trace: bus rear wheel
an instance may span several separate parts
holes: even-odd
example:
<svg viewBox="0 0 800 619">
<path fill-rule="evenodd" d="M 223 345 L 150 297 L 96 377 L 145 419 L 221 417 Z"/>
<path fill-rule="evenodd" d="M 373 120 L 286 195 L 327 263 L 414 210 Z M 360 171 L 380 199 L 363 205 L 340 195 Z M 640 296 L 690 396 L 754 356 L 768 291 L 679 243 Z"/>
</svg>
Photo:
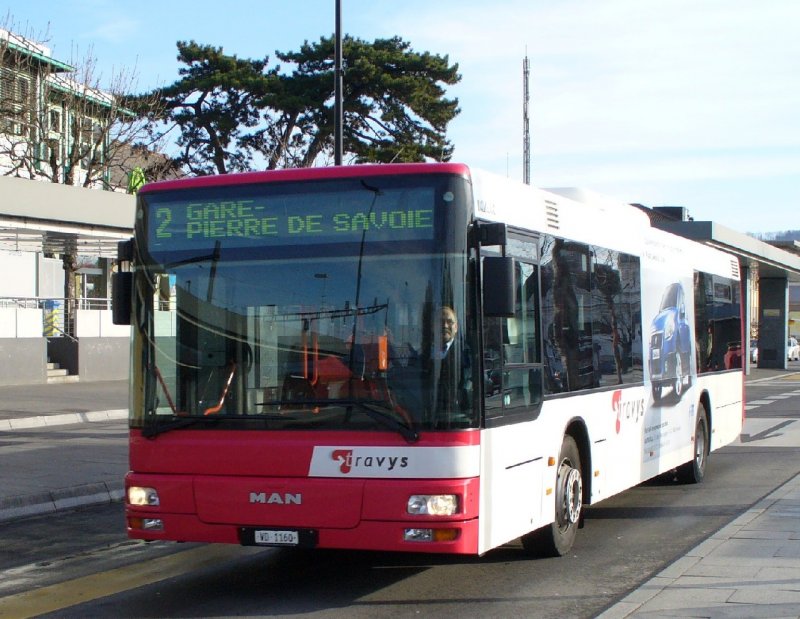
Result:
<svg viewBox="0 0 800 619">
<path fill-rule="evenodd" d="M 680 466 L 677 470 L 677 477 L 680 482 L 690 484 L 701 483 L 704 479 L 708 456 L 710 449 L 708 421 L 707 413 L 704 405 L 700 403 L 696 423 L 694 438 L 694 454 L 692 460 Z"/>
<path fill-rule="evenodd" d="M 555 522 L 525 535 L 521 539 L 524 550 L 537 556 L 564 556 L 570 551 L 575 540 L 580 523 L 583 500 L 583 486 L 580 457 L 580 453 L 574 439 L 570 436 L 564 436 L 559 457 L 559 468 L 557 472 L 555 494 Z"/>
</svg>

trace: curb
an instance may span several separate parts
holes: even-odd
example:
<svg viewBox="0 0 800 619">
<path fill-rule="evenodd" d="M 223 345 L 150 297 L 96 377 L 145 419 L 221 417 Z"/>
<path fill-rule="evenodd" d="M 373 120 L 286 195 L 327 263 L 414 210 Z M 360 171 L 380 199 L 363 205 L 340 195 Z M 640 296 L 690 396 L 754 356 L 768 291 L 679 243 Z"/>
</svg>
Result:
<svg viewBox="0 0 800 619">
<path fill-rule="evenodd" d="M 126 419 L 128 415 L 128 409 L 114 409 L 110 410 L 79 413 L 68 413 L 52 415 L 44 415 L 0 420 L 0 431 L 11 431 L 53 426 L 68 425 L 92 422 L 103 422 L 115 420 Z"/>
<path fill-rule="evenodd" d="M 99 482 L 32 494 L 5 498 L 0 498 L 0 522 L 4 522 L 81 507 L 117 502 L 124 498 L 124 488 L 122 482 Z"/>
</svg>

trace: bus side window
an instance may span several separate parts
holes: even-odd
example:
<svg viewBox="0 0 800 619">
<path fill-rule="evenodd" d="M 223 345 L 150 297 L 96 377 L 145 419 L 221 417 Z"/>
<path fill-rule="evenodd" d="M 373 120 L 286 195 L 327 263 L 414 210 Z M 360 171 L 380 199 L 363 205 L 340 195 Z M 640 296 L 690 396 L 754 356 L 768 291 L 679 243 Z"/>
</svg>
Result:
<svg viewBox="0 0 800 619">
<path fill-rule="evenodd" d="M 539 405 L 542 399 L 541 372 L 538 330 L 538 272 L 536 266 L 528 263 L 515 261 L 517 289 L 515 293 L 515 317 L 506 319 L 507 345 L 507 352 L 504 356 L 504 387 L 503 392 L 504 414 L 526 410 Z"/>
<path fill-rule="evenodd" d="M 525 262 L 515 261 L 517 288 L 515 292 L 515 315 L 511 318 L 484 318 L 484 390 L 486 398 L 486 414 L 488 418 L 528 412 L 535 414 L 542 400 L 542 371 L 540 355 L 540 340 L 538 332 L 538 271 L 536 266 Z"/>
</svg>

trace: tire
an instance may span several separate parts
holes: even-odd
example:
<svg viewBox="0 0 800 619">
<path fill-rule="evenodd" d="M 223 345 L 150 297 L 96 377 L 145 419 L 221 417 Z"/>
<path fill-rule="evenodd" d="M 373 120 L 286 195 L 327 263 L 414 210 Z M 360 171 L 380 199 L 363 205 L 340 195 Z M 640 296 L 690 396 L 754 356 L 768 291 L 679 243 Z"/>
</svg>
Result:
<svg viewBox="0 0 800 619">
<path fill-rule="evenodd" d="M 525 535 L 521 539 L 523 547 L 527 553 L 537 556 L 557 557 L 566 555 L 572 548 L 581 521 L 583 497 L 583 488 L 580 453 L 574 439 L 567 434 L 563 440 L 559 456 L 559 467 L 556 478 L 555 499 L 555 522 Z"/>
<path fill-rule="evenodd" d="M 675 357 L 675 380 L 673 384 L 673 393 L 676 400 L 680 400 L 683 394 L 683 366 L 680 352 L 676 352 Z"/>
<path fill-rule="evenodd" d="M 653 400 L 656 404 L 660 402 L 662 397 L 662 385 L 653 383 L 651 388 L 652 392 Z"/>
<path fill-rule="evenodd" d="M 704 405 L 700 404 L 696 422 L 694 440 L 694 454 L 692 460 L 678 467 L 677 472 L 677 477 L 680 482 L 688 484 L 694 484 L 701 483 L 704 479 L 709 451 L 710 451 L 710 438 L 707 413 Z"/>
</svg>

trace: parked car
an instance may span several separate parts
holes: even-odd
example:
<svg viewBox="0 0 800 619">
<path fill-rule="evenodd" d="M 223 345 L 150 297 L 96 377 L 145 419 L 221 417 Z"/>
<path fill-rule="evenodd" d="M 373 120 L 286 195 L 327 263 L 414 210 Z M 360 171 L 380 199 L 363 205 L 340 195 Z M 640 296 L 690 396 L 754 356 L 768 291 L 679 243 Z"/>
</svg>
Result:
<svg viewBox="0 0 800 619">
<path fill-rule="evenodd" d="M 787 342 L 787 359 L 791 361 L 792 360 L 800 360 L 800 344 L 798 344 L 798 340 L 793 336 L 790 336 Z"/>
</svg>

